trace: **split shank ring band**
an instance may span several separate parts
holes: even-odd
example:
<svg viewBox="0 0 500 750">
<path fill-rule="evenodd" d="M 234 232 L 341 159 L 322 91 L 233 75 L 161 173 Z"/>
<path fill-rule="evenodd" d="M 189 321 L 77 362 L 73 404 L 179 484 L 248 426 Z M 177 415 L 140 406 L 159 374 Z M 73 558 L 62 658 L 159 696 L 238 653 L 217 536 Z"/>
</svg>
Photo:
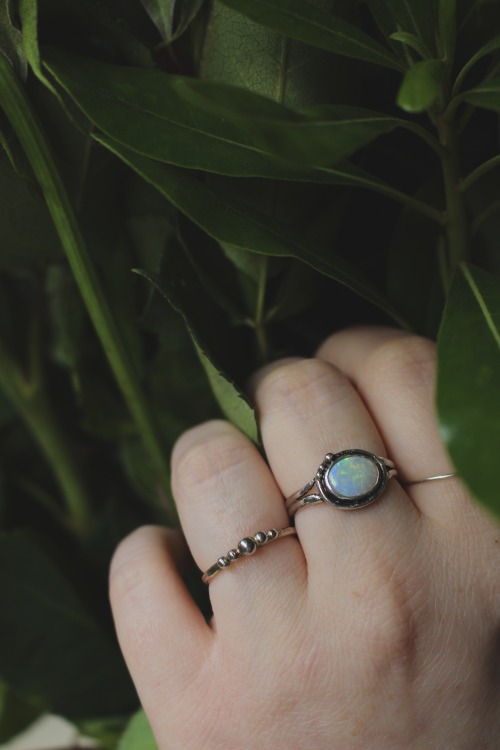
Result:
<svg viewBox="0 0 500 750">
<path fill-rule="evenodd" d="M 202 581 L 207 584 L 220 572 L 243 557 L 247 557 L 253 554 L 261 547 L 286 536 L 295 535 L 296 531 L 295 527 L 286 527 L 282 529 L 271 528 L 267 532 L 259 531 L 253 535 L 241 539 L 237 546 L 229 551 L 218 559 L 214 564 L 203 573 Z"/>
<path fill-rule="evenodd" d="M 362 508 L 374 502 L 384 490 L 389 479 L 397 475 L 393 462 L 362 449 L 349 449 L 334 454 L 327 453 L 314 478 L 300 490 L 289 497 L 285 503 L 291 518 L 301 509 L 319 503 L 326 503 L 340 509 L 352 510 Z"/>
</svg>

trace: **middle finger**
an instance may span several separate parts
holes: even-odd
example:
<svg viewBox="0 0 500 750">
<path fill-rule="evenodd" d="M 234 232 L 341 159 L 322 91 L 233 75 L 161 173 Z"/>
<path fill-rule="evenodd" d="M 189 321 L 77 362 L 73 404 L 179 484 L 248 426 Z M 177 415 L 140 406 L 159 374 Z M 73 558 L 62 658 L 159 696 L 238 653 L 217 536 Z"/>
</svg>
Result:
<svg viewBox="0 0 500 750">
<path fill-rule="evenodd" d="M 254 385 L 263 442 L 272 471 L 285 496 L 289 496 L 313 478 L 326 453 L 333 453 L 352 448 L 359 448 L 387 458 L 381 437 L 360 396 L 347 378 L 331 364 L 317 359 L 305 359 L 279 362 L 264 368 L 255 376 Z M 396 479 L 390 479 L 383 495 L 372 504 L 357 512 L 343 511 L 323 503 L 299 510 L 296 517 L 297 529 L 312 575 L 315 569 L 325 569 L 325 559 L 331 559 L 332 551 L 345 563 L 353 556 L 357 562 L 367 549 L 394 547 L 400 551 L 409 541 L 408 537 L 421 516 Z"/>
</svg>

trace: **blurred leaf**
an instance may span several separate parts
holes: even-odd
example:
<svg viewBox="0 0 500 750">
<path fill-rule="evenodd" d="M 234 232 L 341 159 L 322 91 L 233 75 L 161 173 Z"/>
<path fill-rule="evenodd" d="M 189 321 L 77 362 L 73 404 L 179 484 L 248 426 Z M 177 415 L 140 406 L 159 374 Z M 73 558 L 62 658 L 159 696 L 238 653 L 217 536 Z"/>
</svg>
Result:
<svg viewBox="0 0 500 750">
<path fill-rule="evenodd" d="M 439 60 L 425 60 L 418 62 L 411 66 L 405 75 L 397 96 L 397 104 L 403 109 L 408 112 L 422 112 L 428 109 L 435 103 L 441 92 L 442 88 L 443 76 L 445 72 L 445 68 L 443 62 Z"/>
<path fill-rule="evenodd" d="M 122 736 L 118 745 L 117 750 L 157 750 L 157 745 L 148 720 L 142 708 L 131 718 Z"/>
<path fill-rule="evenodd" d="M 412 33 L 401 31 L 390 34 L 390 39 L 400 42 L 416 51 L 423 59 L 427 59 L 433 56 L 423 41 L 419 37 Z"/>
<path fill-rule="evenodd" d="M 194 273 L 192 266 L 180 241 L 171 243 L 166 261 L 167 271 L 163 278 L 140 270 L 136 270 L 151 283 L 183 317 L 203 366 L 216 399 L 224 415 L 256 443 L 258 437 L 255 413 L 247 398 L 228 374 L 224 372 L 217 360 L 217 353 L 223 344 L 220 340 L 222 331 L 220 319 L 218 326 L 215 310 L 210 311 L 209 298 L 203 299 L 204 291 Z"/>
<path fill-rule="evenodd" d="M 173 32 L 173 22 L 176 0 L 139 0 L 156 26 L 164 39 L 170 39 Z"/>
<path fill-rule="evenodd" d="M 0 153 L 0 230 L 1 234 L 0 253 L 0 269 L 22 269 L 28 266 L 41 267 L 49 261 L 63 257 L 63 251 L 44 202 L 35 185 L 29 182 L 27 178 L 20 177 L 13 169 L 11 164 Z"/>
<path fill-rule="evenodd" d="M 5 683 L 0 681 L 0 743 L 3 743 L 21 732 L 34 722 L 40 714 L 40 709 L 10 689 Z"/>
<path fill-rule="evenodd" d="M 472 105 L 497 112 L 500 112 L 500 76 L 489 80 L 466 92 L 463 96 L 464 101 Z"/>
<path fill-rule="evenodd" d="M 246 175 L 287 176 L 287 166 L 276 164 L 276 157 L 281 157 L 310 166 L 331 166 L 365 145 L 381 134 L 392 130 L 403 123 L 395 118 L 359 108 L 338 106 L 311 108 L 303 111 L 292 111 L 268 99 L 239 88 L 191 79 L 185 76 L 172 76 L 156 71 L 109 65 L 51 52 L 47 64 L 52 73 L 96 126 L 115 140 L 139 153 L 167 163 L 231 175 Z"/>
<path fill-rule="evenodd" d="M 21 78 L 25 80 L 27 73 L 27 64 L 25 55 L 23 49 L 23 43 L 21 31 L 15 26 L 12 19 L 13 7 L 13 0 L 0 0 L 0 54 L 4 55 Z"/>
<path fill-rule="evenodd" d="M 18 531 L 0 536 L 0 589 L 2 593 L 2 607 L 0 611 L 0 641 L 10 646 L 0 650 L 0 672 L 14 689 L 37 699 L 44 709 L 63 715 L 71 720 L 125 713 L 135 704 L 135 694 L 117 646 L 86 610 L 76 594 L 48 554 L 33 535 L 28 532 Z"/>
<path fill-rule="evenodd" d="M 141 0 L 142 4 L 162 35 L 163 43 L 170 43 L 183 34 L 188 26 L 198 13 L 205 0 L 174 0 Z"/>
<path fill-rule="evenodd" d="M 94 720 L 91 719 L 78 722 L 78 728 L 82 736 L 96 740 L 100 750 L 116 750 L 119 741 L 124 731 L 127 721 L 127 717 L 105 717 L 107 718 Z"/>
<path fill-rule="evenodd" d="M 474 495 L 491 510 L 500 515 L 500 499 L 498 491 L 497 463 L 500 440 L 500 279 L 474 266 L 462 264 L 457 271 L 451 286 L 438 340 L 438 363 L 437 404 L 442 434 L 455 467 Z"/>
<path fill-rule="evenodd" d="M 323 248 L 312 242 L 307 246 L 303 245 L 291 230 L 237 202 L 233 196 L 210 190 L 187 172 L 154 162 L 143 158 L 108 139 L 100 138 L 101 142 L 157 188 L 175 205 L 195 223 L 220 242 L 267 255 L 293 257 L 303 261 L 325 274 L 348 286 L 354 291 L 384 310 L 401 323 L 400 315 L 387 302 L 374 286 L 364 278 L 357 268 L 346 260 L 333 254 L 329 248 Z"/>
<path fill-rule="evenodd" d="M 454 60 L 456 42 L 457 26 L 457 0 L 439 0 L 438 16 L 439 20 L 439 39 L 444 59 L 450 69 Z"/>
<path fill-rule="evenodd" d="M 383 25 L 390 34 L 399 31 L 413 33 L 424 42 L 430 50 L 435 50 L 435 36 L 437 25 L 436 12 L 437 0 L 367 0 L 369 7 L 377 19 L 383 19 Z"/>
<path fill-rule="evenodd" d="M 254 0 L 250 3 L 245 0 L 220 0 L 225 4 L 264 25 L 287 36 L 340 55 L 370 62 L 397 70 L 401 69 L 400 63 L 395 56 L 370 36 L 352 24 L 335 17 L 304 0 Z"/>
</svg>

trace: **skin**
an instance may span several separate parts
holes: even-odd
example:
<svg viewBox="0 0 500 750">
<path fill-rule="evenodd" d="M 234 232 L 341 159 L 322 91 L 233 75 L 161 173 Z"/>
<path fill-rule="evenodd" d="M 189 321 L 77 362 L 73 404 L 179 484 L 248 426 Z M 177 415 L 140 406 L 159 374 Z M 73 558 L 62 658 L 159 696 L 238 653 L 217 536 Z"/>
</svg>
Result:
<svg viewBox="0 0 500 750">
<path fill-rule="evenodd" d="M 209 585 L 214 618 L 207 624 L 178 574 L 179 540 L 174 532 L 155 527 L 140 528 L 120 544 L 112 562 L 110 578 L 111 599 L 120 645 L 161 750 L 245 750 L 254 746 L 276 750 L 492 750 L 500 745 L 500 527 L 475 503 L 457 478 L 403 488 L 395 478 L 376 502 L 358 511 L 340 511 L 324 504 L 301 510 L 296 517 L 297 537 L 282 538 L 222 571 Z M 315 358 L 279 361 L 256 373 L 252 383 L 268 465 L 244 435 L 224 421 L 207 422 L 182 435 L 172 455 L 173 488 L 185 537 L 198 567 L 204 571 L 245 535 L 289 525 L 283 499 L 312 479 L 325 453 L 356 447 L 393 459 L 404 481 L 453 471 L 437 432 L 434 410 L 435 350 L 432 342 L 388 328 L 356 328 L 336 333 L 321 346 Z"/>
</svg>

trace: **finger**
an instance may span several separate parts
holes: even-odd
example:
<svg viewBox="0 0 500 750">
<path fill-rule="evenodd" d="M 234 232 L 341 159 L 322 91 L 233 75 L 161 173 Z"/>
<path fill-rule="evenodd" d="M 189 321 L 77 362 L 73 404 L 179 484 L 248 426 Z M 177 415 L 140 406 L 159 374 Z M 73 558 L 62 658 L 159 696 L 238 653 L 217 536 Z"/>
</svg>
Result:
<svg viewBox="0 0 500 750">
<path fill-rule="evenodd" d="M 375 425 L 356 391 L 344 375 L 329 363 L 312 359 L 281 362 L 263 369 L 254 377 L 255 398 L 260 417 L 260 427 L 267 456 L 273 472 L 285 495 L 290 495 L 315 476 L 316 470 L 327 452 L 335 453 L 349 448 L 360 448 L 385 457 L 385 448 Z M 417 512 L 395 480 L 390 480 L 384 494 L 373 504 L 355 512 L 338 510 L 324 503 L 301 510 L 296 515 L 296 525 L 306 555 L 310 577 L 317 570 L 331 576 L 332 555 L 346 564 L 352 554 L 358 558 L 361 551 L 378 539 L 381 544 L 387 544 L 387 528 L 391 529 L 391 541 L 403 540 Z"/>
<path fill-rule="evenodd" d="M 231 424 L 221 421 L 212 421 L 191 429 L 180 438 L 174 449 L 172 459 L 172 484 L 183 529 L 194 558 L 202 571 L 207 569 L 230 550 L 236 548 L 241 539 L 273 528 L 281 529 L 290 525 L 283 498 L 269 469 L 253 444 Z M 297 598 L 299 586 L 305 582 L 305 567 L 303 554 L 297 539 L 290 537 L 266 544 L 248 559 L 242 558 L 219 573 L 210 583 L 210 594 L 215 613 L 224 611 L 224 616 L 241 618 L 241 608 L 269 606 L 269 598 L 286 602 Z"/>
<path fill-rule="evenodd" d="M 113 557 L 110 570 L 110 597 L 117 634 L 124 657 L 143 705 L 155 715 L 158 702 L 163 705 L 162 714 L 167 711 L 169 702 L 174 705 L 177 698 L 189 686 L 205 660 L 213 639 L 213 634 L 180 578 L 174 561 L 179 547 L 179 535 L 167 529 L 152 526 L 138 529 L 121 542 Z"/>
<path fill-rule="evenodd" d="M 435 406 L 435 344 L 429 340 L 394 329 L 368 327 L 341 331 L 327 339 L 317 354 L 341 369 L 355 385 L 377 423 L 388 450 L 397 467 L 402 480 L 410 481 L 450 473 L 453 469 L 439 434 Z M 463 503 L 466 495 L 457 479 L 448 479 L 408 487 L 408 491 L 419 508 L 426 516 L 447 517 L 451 511 L 456 513 L 456 502 Z"/>
</svg>

